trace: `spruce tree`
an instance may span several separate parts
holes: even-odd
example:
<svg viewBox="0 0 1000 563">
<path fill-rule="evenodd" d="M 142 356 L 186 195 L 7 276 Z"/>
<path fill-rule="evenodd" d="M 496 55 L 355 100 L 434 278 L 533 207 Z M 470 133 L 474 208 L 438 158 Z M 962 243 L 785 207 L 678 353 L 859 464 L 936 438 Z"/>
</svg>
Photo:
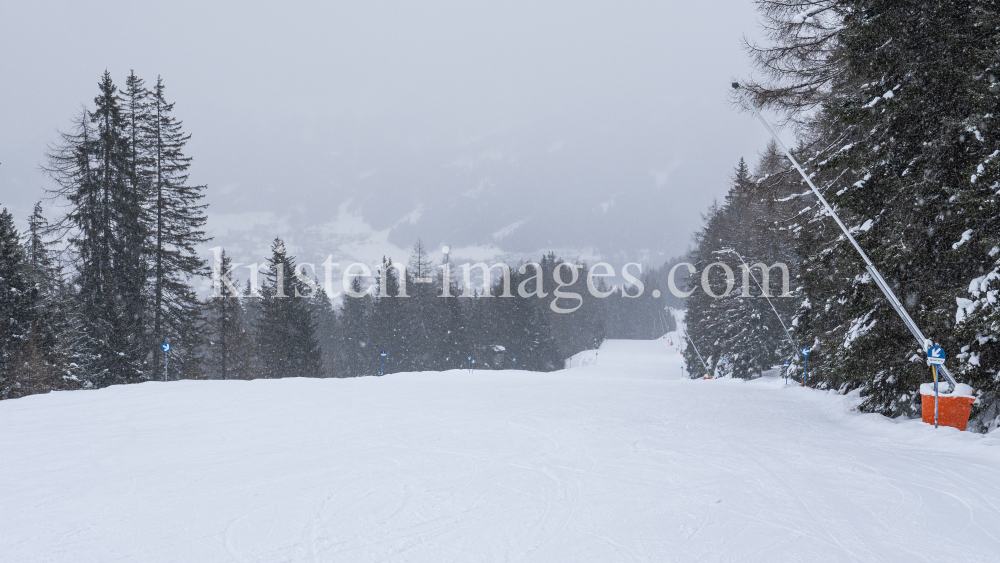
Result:
<svg viewBox="0 0 1000 563">
<path fill-rule="evenodd" d="M 318 280 L 313 279 L 317 288 L 315 297 L 309 300 L 316 326 L 316 336 L 320 351 L 323 377 L 338 377 L 340 370 L 338 357 L 339 337 L 338 321 L 331 301 L 323 288 L 319 285 Z"/>
<path fill-rule="evenodd" d="M 345 296 L 343 306 L 338 320 L 340 328 L 339 366 L 341 377 L 356 377 L 378 373 L 373 369 L 372 350 L 376 355 L 380 350 L 368 345 L 371 303 L 371 296 L 366 293 L 361 297 Z M 354 277 L 350 284 L 351 292 L 357 295 L 362 294 L 362 285 L 359 277 Z"/>
<path fill-rule="evenodd" d="M 451 258 L 446 254 L 437 274 L 437 284 L 438 295 L 435 299 L 437 306 L 437 315 L 440 324 L 438 337 L 434 344 L 433 354 L 435 369 L 446 370 L 463 368 L 471 349 L 471 331 L 467 308 L 463 306 L 463 300 L 457 297 L 462 292 L 453 277 Z M 451 274 L 446 276 L 446 271 Z"/>
<path fill-rule="evenodd" d="M 604 326 L 596 300 L 589 292 L 586 279 L 588 269 L 587 265 L 563 260 L 551 252 L 541 258 L 540 264 L 544 279 L 543 286 L 548 296 L 534 301 L 548 317 L 549 325 L 558 348 L 561 359 L 566 359 L 579 352 L 598 348 L 604 339 Z M 559 290 L 562 295 L 576 294 L 576 297 L 556 297 L 555 292 L 558 286 L 556 270 L 561 280 L 567 283 Z M 568 283 L 574 278 L 571 270 L 575 270 L 575 279 L 572 284 Z"/>
<path fill-rule="evenodd" d="M 34 316 L 31 304 L 31 286 L 26 274 L 27 265 L 19 234 L 14 224 L 12 215 L 5 208 L 0 214 L 0 311 L 4 311 L 0 319 L 0 398 L 16 397 L 33 392 L 34 383 L 30 378 L 30 373 L 25 367 L 30 329 Z"/>
<path fill-rule="evenodd" d="M 406 362 L 408 370 L 438 370 L 444 368 L 437 350 L 439 343 L 447 337 L 445 322 L 446 310 L 438 297 L 441 289 L 434 271 L 434 265 L 422 241 L 418 240 L 414 245 L 409 259 L 407 289 L 409 297 L 403 301 L 403 315 L 400 328 L 406 336 Z"/>
<path fill-rule="evenodd" d="M 70 286 L 64 282 L 62 270 L 50 248 L 51 243 L 44 239 L 50 230 L 49 224 L 42 214 L 41 204 L 37 203 L 28 221 L 28 229 L 24 243 L 25 257 L 25 275 L 29 283 L 32 312 L 32 321 L 29 331 L 28 350 L 29 360 L 40 392 L 55 389 L 72 388 L 77 378 L 74 367 L 76 359 L 82 351 L 77 348 L 75 306 Z"/>
<path fill-rule="evenodd" d="M 272 253 L 267 262 L 268 266 L 261 292 L 261 310 L 255 331 L 258 351 L 258 364 L 262 377 L 269 378 L 292 377 L 318 377 L 322 375 L 321 354 L 315 332 L 316 328 L 312 309 L 308 302 L 310 292 L 297 274 L 294 258 L 288 255 L 283 242 L 279 237 L 272 243 Z"/>
<path fill-rule="evenodd" d="M 75 252 L 82 339 L 88 353 L 84 366 L 89 382 L 99 386 L 136 381 L 143 376 L 145 292 L 144 237 L 142 199 L 131 184 L 130 147 L 117 89 L 106 71 L 100 82 L 93 112 L 86 111 L 78 118 L 74 133 L 62 134 L 62 143 L 49 152 L 47 170 L 56 182 L 55 195 L 66 198 L 70 209 L 58 225 L 71 233 L 70 242 Z"/>
<path fill-rule="evenodd" d="M 205 308 L 207 353 L 204 362 L 204 373 L 208 378 L 221 379 L 250 379 L 252 375 L 252 342 L 241 301 L 242 297 L 230 289 L 227 284 L 222 283 L 218 295 L 214 295 L 205 302 Z M 238 281 L 231 278 L 231 258 L 222 250 L 220 258 L 221 275 L 227 276 L 233 287 L 238 287 Z"/>
<path fill-rule="evenodd" d="M 715 373 L 722 358 L 726 358 L 726 374 L 742 378 L 756 377 L 786 359 L 795 357 L 785 327 L 791 329 L 798 301 L 792 290 L 798 264 L 792 232 L 784 225 L 786 210 L 784 184 L 765 177 L 754 179 L 742 158 L 734 171 L 731 188 L 723 204 L 712 209 L 706 219 L 706 226 L 696 237 L 697 247 L 691 254 L 697 274 L 689 282 L 695 293 L 687 299 L 688 309 L 685 318 L 689 337 Z M 704 367 L 694 355 L 687 360 L 693 374 L 703 375 Z M 701 286 L 707 270 L 708 292 Z M 771 300 L 762 296 L 765 282 Z"/>
<path fill-rule="evenodd" d="M 694 361 L 694 356 L 686 356 L 688 371 L 693 377 L 714 376 L 720 361 L 726 350 L 725 340 L 722 336 L 728 328 L 719 311 L 718 298 L 713 296 L 724 294 L 728 282 L 720 269 L 717 267 L 709 272 L 708 285 L 711 290 L 711 295 L 700 286 L 701 279 L 693 279 L 692 289 L 695 291 L 687 298 L 687 310 L 685 318 L 687 344 L 686 349 L 690 351 L 696 348 L 700 354 L 699 361 Z M 695 248 L 691 253 L 691 260 L 697 273 L 704 272 L 709 265 L 718 261 L 715 253 L 724 242 L 723 233 L 724 212 L 716 203 L 702 216 L 706 226 L 695 235 Z"/>
<path fill-rule="evenodd" d="M 546 296 L 539 299 L 530 299 L 547 318 L 547 324 L 558 350 L 557 354 L 561 361 L 581 351 L 598 348 L 605 337 L 604 319 L 600 315 L 600 309 L 587 286 L 586 277 L 588 269 L 587 265 L 563 260 L 550 251 L 540 259 L 538 270 L 541 280 L 541 286 Z M 576 294 L 577 297 L 557 297 L 555 293 L 559 284 L 556 279 L 558 268 L 560 279 L 567 284 L 559 290 L 562 295 Z M 574 277 L 571 269 L 576 271 L 576 279 L 570 284 Z M 511 288 L 518 287 L 512 280 Z M 626 323 L 635 320 L 630 318 Z"/>
<path fill-rule="evenodd" d="M 949 223 L 961 222 L 958 239 L 944 240 L 948 256 L 947 275 L 955 280 L 957 309 L 954 313 L 955 331 L 949 343 L 949 356 L 958 361 L 949 363 L 963 380 L 979 391 L 979 397 L 972 416 L 972 428 L 989 432 L 1000 425 L 1000 382 L 996 375 L 1000 370 L 1000 306 L 996 299 L 1000 276 L 1000 202 L 997 191 L 1000 180 L 1000 169 L 996 107 L 1000 86 L 1000 67 L 997 63 L 997 31 L 1000 26 L 1000 11 L 984 5 L 975 5 L 967 16 L 979 35 L 963 45 L 976 68 L 984 70 L 967 74 L 963 83 L 969 106 L 962 120 L 956 124 L 961 150 L 966 153 L 957 175 L 963 180 L 948 200 L 950 206 L 942 211 Z M 955 237 L 957 229 L 941 229 L 945 236 Z"/>
<path fill-rule="evenodd" d="M 159 77 L 146 105 L 145 138 L 148 148 L 140 166 L 148 168 L 149 191 L 148 218 L 151 233 L 148 244 L 150 282 L 152 287 L 150 322 L 154 350 L 165 340 L 173 340 L 175 351 L 170 360 L 186 376 L 197 376 L 199 361 L 195 353 L 202 337 L 197 295 L 191 286 L 194 280 L 207 275 L 207 266 L 197 253 L 197 246 L 209 240 L 204 231 L 206 205 L 202 202 L 206 185 L 190 185 L 188 172 L 192 159 L 183 152 L 191 136 L 183 132 L 182 122 L 173 115 L 174 104 L 166 101 L 164 81 Z M 162 355 L 153 354 L 160 361 Z"/>
<path fill-rule="evenodd" d="M 543 299 L 516 297 L 509 298 L 474 299 L 470 305 L 473 324 L 470 339 L 476 357 L 484 358 L 489 354 L 493 345 L 503 345 L 509 357 L 516 357 L 518 369 L 533 371 L 554 371 L 563 367 L 563 358 L 550 324 L 551 312 Z M 534 293 L 542 276 L 541 284 L 544 288 L 543 266 L 528 265 L 522 275 L 519 268 L 512 268 L 511 285 L 515 289 L 523 282 L 527 282 L 526 291 Z M 503 291 L 498 280 L 495 291 Z M 548 263 L 555 259 L 554 255 L 550 254 Z M 487 305 L 491 308 L 491 312 L 484 311 Z"/>
<path fill-rule="evenodd" d="M 80 384 L 86 387 L 94 385 L 96 378 L 91 375 L 98 366 L 98 360 L 104 348 L 101 344 L 99 328 L 103 325 L 92 315 L 100 309 L 94 299 L 95 287 L 99 287 L 98 281 L 106 271 L 104 264 L 110 260 L 108 246 L 102 242 L 106 228 L 107 215 L 95 165 L 96 137 L 88 110 L 83 109 L 74 119 L 72 132 L 60 132 L 60 142 L 47 151 L 47 163 L 43 168 L 55 182 L 56 188 L 50 191 L 54 196 L 63 198 L 68 204 L 68 211 L 54 226 L 54 230 L 68 235 L 69 246 L 74 252 L 75 271 L 71 283 L 76 288 L 74 309 L 79 337 L 75 339 L 78 350 L 74 363 L 81 371 Z"/>
<path fill-rule="evenodd" d="M 377 286 L 379 290 L 372 303 L 372 312 L 368 329 L 370 349 L 365 352 L 366 361 L 370 364 L 368 370 L 375 373 L 381 373 L 382 366 L 380 352 L 386 350 L 385 374 L 418 369 L 411 346 L 412 331 L 407 330 L 407 312 L 399 295 L 400 287 L 400 279 L 391 259 L 384 257 L 376 278 Z"/>
<path fill-rule="evenodd" d="M 110 278 L 114 303 L 110 302 L 105 319 L 110 343 L 119 358 L 106 365 L 113 381 L 127 383 L 141 379 L 144 371 L 143 364 L 145 357 L 145 278 L 146 271 L 143 252 L 146 234 L 143 218 L 144 190 L 132 183 L 131 147 L 127 132 L 127 122 L 116 87 L 106 71 L 100 86 L 101 92 L 95 100 L 95 110 L 92 116 L 98 135 L 98 161 L 102 186 L 109 198 L 112 232 L 108 233 L 112 259 L 108 273 Z"/>
</svg>

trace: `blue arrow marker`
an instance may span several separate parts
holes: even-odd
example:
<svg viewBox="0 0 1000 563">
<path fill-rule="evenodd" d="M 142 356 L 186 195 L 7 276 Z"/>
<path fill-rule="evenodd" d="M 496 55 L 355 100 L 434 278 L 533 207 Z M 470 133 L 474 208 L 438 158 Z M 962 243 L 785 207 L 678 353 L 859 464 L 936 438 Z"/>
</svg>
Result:
<svg viewBox="0 0 1000 563">
<path fill-rule="evenodd" d="M 936 345 L 931 347 L 927 349 L 927 360 L 929 364 L 934 365 L 940 365 L 944 364 L 946 357 L 945 352 L 941 346 Z"/>
</svg>

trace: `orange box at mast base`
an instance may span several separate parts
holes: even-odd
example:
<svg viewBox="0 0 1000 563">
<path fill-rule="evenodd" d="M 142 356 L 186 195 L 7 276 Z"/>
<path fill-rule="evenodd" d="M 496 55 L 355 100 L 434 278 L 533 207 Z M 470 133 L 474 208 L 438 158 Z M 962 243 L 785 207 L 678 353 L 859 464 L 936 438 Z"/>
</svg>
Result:
<svg viewBox="0 0 1000 563">
<path fill-rule="evenodd" d="M 964 397 L 940 396 L 938 407 L 938 426 L 950 426 L 965 432 L 972 406 L 976 399 L 972 397 Z M 934 405 L 935 399 L 934 395 L 922 395 L 922 421 L 929 424 L 934 425 Z"/>
</svg>

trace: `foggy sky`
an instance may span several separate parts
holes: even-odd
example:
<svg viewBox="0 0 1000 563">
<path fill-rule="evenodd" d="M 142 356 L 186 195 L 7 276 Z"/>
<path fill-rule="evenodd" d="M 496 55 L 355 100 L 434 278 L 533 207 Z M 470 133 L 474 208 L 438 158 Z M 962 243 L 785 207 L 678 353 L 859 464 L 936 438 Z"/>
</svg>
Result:
<svg viewBox="0 0 1000 563">
<path fill-rule="evenodd" d="M 284 236 L 290 249 L 306 261 L 331 254 L 340 259 L 374 260 L 386 253 L 401 261 L 417 237 L 433 249 L 451 244 L 459 258 L 520 257 L 552 249 L 568 257 L 638 259 L 654 265 L 686 250 L 708 204 L 725 195 L 729 175 L 741 156 L 752 163 L 766 142 L 765 132 L 726 102 L 729 79 L 748 75 L 749 67 L 739 39 L 759 29 L 749 0 L 615 2 L 425 2 L 252 3 L 248 2 L 7 2 L 0 17 L 0 205 L 8 207 L 21 226 L 49 182 L 39 170 L 45 150 L 83 104 L 92 106 L 100 76 L 107 68 L 120 86 L 131 68 L 151 86 L 161 74 L 178 116 L 191 136 L 192 181 L 208 185 L 210 246 L 223 245 L 241 262 L 260 259 L 274 235 Z"/>
</svg>

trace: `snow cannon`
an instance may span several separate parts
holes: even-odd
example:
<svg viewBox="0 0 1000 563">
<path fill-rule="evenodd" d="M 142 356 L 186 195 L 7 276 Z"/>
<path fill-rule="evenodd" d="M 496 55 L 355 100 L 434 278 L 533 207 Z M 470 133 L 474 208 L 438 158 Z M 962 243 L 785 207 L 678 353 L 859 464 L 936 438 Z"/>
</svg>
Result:
<svg viewBox="0 0 1000 563">
<path fill-rule="evenodd" d="M 931 341 L 927 341 L 926 351 L 928 364 L 932 372 L 933 382 L 921 384 L 920 388 L 923 423 L 934 424 L 935 428 L 941 425 L 953 427 L 962 431 L 966 429 L 972 405 L 975 401 L 974 391 L 970 385 L 958 383 L 949 377 L 950 386 L 945 393 L 941 393 L 941 383 L 938 377 L 938 369 L 944 367 L 946 356 L 944 349 L 939 345 L 934 345 Z"/>
<path fill-rule="evenodd" d="M 975 401 L 974 391 L 972 387 L 966 384 L 959 383 L 948 393 L 942 393 L 938 395 L 939 402 L 938 422 L 940 426 L 947 426 L 956 428 L 965 432 L 970 415 L 972 405 Z M 922 383 L 920 387 L 922 414 L 922 422 L 934 425 L 935 383 Z"/>
</svg>

